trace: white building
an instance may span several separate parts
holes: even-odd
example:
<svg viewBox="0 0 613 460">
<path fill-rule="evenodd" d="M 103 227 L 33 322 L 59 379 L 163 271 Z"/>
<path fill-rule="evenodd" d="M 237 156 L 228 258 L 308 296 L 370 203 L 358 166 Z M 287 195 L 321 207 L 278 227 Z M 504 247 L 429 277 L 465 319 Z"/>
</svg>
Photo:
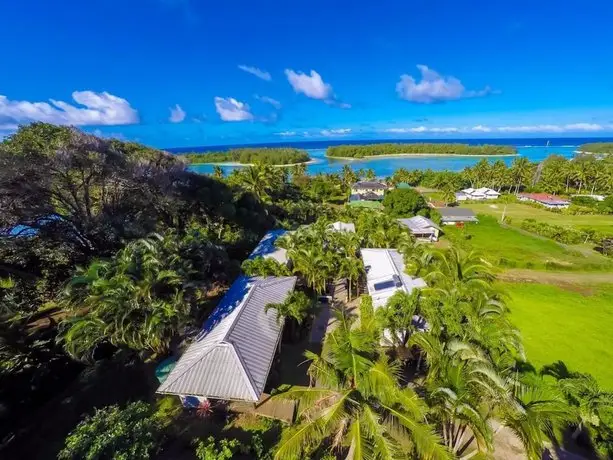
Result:
<svg viewBox="0 0 613 460">
<path fill-rule="evenodd" d="M 374 201 L 383 199 L 385 192 L 389 187 L 381 182 L 371 181 L 360 181 L 353 184 L 351 188 L 351 192 L 350 201 L 363 200 L 367 200 Z"/>
<path fill-rule="evenodd" d="M 338 221 L 333 223 L 329 226 L 331 230 L 342 232 L 346 232 L 355 233 L 355 225 L 352 223 L 347 223 Z"/>
<path fill-rule="evenodd" d="M 456 193 L 456 201 L 477 200 L 491 200 L 499 198 L 500 193 L 490 188 L 483 187 L 478 189 L 470 188 L 464 189 Z"/>
<path fill-rule="evenodd" d="M 403 259 L 403 255 L 394 249 L 379 249 L 363 248 L 361 253 L 366 273 L 368 294 L 373 298 L 373 305 L 375 309 L 385 305 L 388 299 L 398 290 L 403 290 L 410 294 L 414 289 L 426 287 L 425 281 L 420 278 L 413 278 L 405 273 L 405 265 Z"/>
<path fill-rule="evenodd" d="M 517 196 L 520 201 L 525 201 L 537 203 L 549 209 L 564 209 L 570 207 L 570 201 L 563 199 L 558 196 L 545 193 L 521 193 L 517 195 Z"/>
<path fill-rule="evenodd" d="M 368 292 L 372 299 L 374 310 L 385 306 L 389 298 L 401 289 L 410 295 L 413 290 L 428 287 L 422 278 L 413 278 L 405 273 L 405 266 L 402 255 L 395 249 L 369 249 L 360 249 L 366 272 Z M 415 314 L 412 319 L 414 325 L 421 330 L 427 330 L 429 326 L 423 317 Z M 386 346 L 392 345 L 392 333 L 388 330 L 384 330 L 381 339 L 381 345 Z"/>
</svg>

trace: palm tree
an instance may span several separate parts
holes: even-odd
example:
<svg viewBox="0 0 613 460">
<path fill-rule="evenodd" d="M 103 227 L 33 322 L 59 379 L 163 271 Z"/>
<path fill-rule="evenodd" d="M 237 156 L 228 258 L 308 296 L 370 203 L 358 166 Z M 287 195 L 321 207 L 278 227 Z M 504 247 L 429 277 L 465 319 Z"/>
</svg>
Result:
<svg viewBox="0 0 613 460">
<path fill-rule="evenodd" d="M 310 352 L 304 353 L 311 362 L 308 372 L 313 382 L 317 382 L 317 386 L 301 387 L 291 387 L 274 396 L 300 401 L 297 423 L 284 432 L 276 448 L 275 459 L 308 458 L 319 449 L 337 449 L 344 457 L 357 460 L 374 458 L 389 459 L 422 457 L 432 459 L 450 459 L 450 453 L 441 445 L 440 440 L 426 420 L 426 406 L 410 387 L 401 388 L 398 383 L 399 368 L 397 363 L 389 361 L 385 354 L 379 353 L 371 332 L 355 324 L 355 317 L 341 310 L 337 314 L 337 328 L 327 336 L 320 356 Z"/>
<path fill-rule="evenodd" d="M 344 187 L 346 188 L 350 188 L 353 183 L 357 182 L 358 178 L 356 174 L 353 170 L 350 165 L 344 165 L 341 172 L 342 182 Z"/>
<path fill-rule="evenodd" d="M 213 168 L 213 177 L 219 180 L 223 179 L 224 177 L 224 172 L 222 168 L 218 165 L 215 165 Z"/>
<path fill-rule="evenodd" d="M 277 321 L 280 322 L 285 319 L 288 324 L 289 322 L 290 336 L 295 338 L 297 327 L 298 326 L 302 325 L 313 309 L 313 302 L 302 292 L 298 291 L 294 291 L 281 303 L 270 303 L 265 306 L 265 311 L 272 309 L 276 310 L 277 314 Z"/>
<path fill-rule="evenodd" d="M 320 294 L 325 291 L 327 282 L 332 276 L 332 262 L 329 254 L 324 252 L 320 247 L 315 246 L 311 247 L 304 247 L 290 251 L 288 258 L 293 262 L 293 271 L 304 278 L 308 286 L 312 288 L 314 292 Z"/>
<path fill-rule="evenodd" d="M 338 276 L 341 278 L 346 278 L 348 282 L 348 300 L 351 301 L 354 282 L 358 280 L 360 276 L 364 271 L 364 268 L 362 260 L 354 255 L 355 256 L 346 256 L 341 259 L 338 269 Z"/>
<path fill-rule="evenodd" d="M 532 170 L 532 166 L 528 158 L 524 157 L 519 157 L 514 160 L 511 166 L 510 170 L 512 177 L 515 182 L 516 186 L 516 193 L 518 193 L 523 183 L 527 178 Z"/>
<path fill-rule="evenodd" d="M 365 179 L 368 180 L 375 180 L 376 178 L 376 172 L 371 168 L 370 168 L 366 170 L 365 175 Z"/>
<path fill-rule="evenodd" d="M 603 417 L 607 411 L 613 411 L 613 392 L 605 391 L 601 389 L 596 379 L 592 375 L 576 373 L 569 377 L 558 381 L 560 388 L 568 401 L 576 412 L 578 422 L 575 430 L 573 434 L 573 439 L 577 438 L 583 429 L 587 430 L 590 434 L 594 434 L 601 425 Z"/>
<path fill-rule="evenodd" d="M 449 204 L 452 204 L 456 202 L 456 197 L 455 193 L 456 193 L 455 189 L 450 187 L 446 187 L 442 189 L 442 198 L 445 203 L 446 208 Z"/>
<path fill-rule="evenodd" d="M 271 180 L 272 182 L 270 167 L 258 165 L 247 167 L 240 176 L 241 183 L 246 190 L 254 194 L 260 202 L 267 202 L 271 199 L 269 193 L 271 186 Z"/>
<path fill-rule="evenodd" d="M 432 281 L 438 285 L 461 287 L 466 294 L 473 289 L 476 293 L 488 289 L 494 280 L 494 275 L 492 266 L 486 261 L 473 251 L 467 252 L 452 246 L 448 251 L 435 253 L 436 263 L 432 264 L 433 269 L 425 276 L 426 280 Z"/>
</svg>

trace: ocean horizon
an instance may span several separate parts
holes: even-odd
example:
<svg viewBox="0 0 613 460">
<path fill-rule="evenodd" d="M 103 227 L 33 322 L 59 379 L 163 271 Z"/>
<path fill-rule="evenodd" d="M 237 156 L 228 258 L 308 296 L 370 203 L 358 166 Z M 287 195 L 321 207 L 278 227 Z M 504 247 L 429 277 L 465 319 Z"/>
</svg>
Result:
<svg viewBox="0 0 613 460">
<path fill-rule="evenodd" d="M 357 169 L 373 169 L 377 177 L 383 178 L 392 175 L 394 171 L 400 168 L 411 169 L 424 169 L 458 171 L 475 164 L 484 157 L 436 156 L 390 157 L 372 157 L 353 160 L 327 158 L 325 154 L 328 146 L 347 145 L 394 143 L 461 143 L 473 145 L 488 144 L 515 146 L 519 155 L 527 158 L 534 162 L 542 161 L 550 155 L 556 154 L 571 159 L 580 145 L 591 142 L 613 142 L 613 138 L 574 137 L 560 138 L 553 138 L 441 139 L 412 139 L 340 140 L 262 143 L 258 144 L 234 144 L 185 148 L 167 148 L 166 151 L 178 155 L 190 152 L 201 152 L 226 151 L 234 148 L 267 147 L 290 147 L 304 149 L 309 153 L 313 161 L 307 165 L 307 174 L 331 173 L 340 172 L 345 164 Z M 214 166 L 210 164 L 190 165 L 191 170 L 204 174 L 212 173 Z M 501 159 L 509 166 L 516 157 L 502 156 L 491 156 L 491 160 Z M 220 166 L 225 173 L 245 166 Z"/>
</svg>

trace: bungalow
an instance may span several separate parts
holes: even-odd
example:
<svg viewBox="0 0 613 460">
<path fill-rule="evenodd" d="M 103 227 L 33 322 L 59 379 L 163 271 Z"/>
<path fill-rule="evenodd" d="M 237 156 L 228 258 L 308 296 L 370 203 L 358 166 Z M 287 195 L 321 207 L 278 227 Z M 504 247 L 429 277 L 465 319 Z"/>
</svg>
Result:
<svg viewBox="0 0 613 460">
<path fill-rule="evenodd" d="M 157 390 L 161 394 L 178 395 L 186 407 L 196 407 L 205 400 L 212 399 L 257 403 L 263 396 L 265 385 L 281 338 L 282 326 L 274 310 L 265 311 L 266 304 L 283 302 L 294 289 L 297 277 L 251 277 L 241 276 L 234 283 L 208 319 L 194 341 L 189 346 Z"/>
<path fill-rule="evenodd" d="M 421 216 L 415 216 L 410 218 L 398 219 L 398 222 L 408 228 L 412 234 L 417 240 L 428 241 L 438 241 L 439 234 L 441 229 L 431 219 Z"/>
<path fill-rule="evenodd" d="M 373 201 L 374 200 L 382 200 L 385 192 L 389 187 L 382 183 L 374 181 L 360 181 L 353 184 L 351 188 L 351 192 L 350 201 L 365 200 Z"/>
<path fill-rule="evenodd" d="M 405 267 L 403 259 L 403 255 L 394 249 L 381 249 L 363 248 L 361 253 L 366 273 L 368 294 L 373 298 L 373 307 L 376 309 L 385 305 L 388 299 L 398 290 L 403 290 L 408 293 L 412 293 L 413 289 L 426 287 L 424 280 L 420 278 L 413 278 L 405 273 Z"/>
<path fill-rule="evenodd" d="M 275 244 L 278 238 L 288 233 L 286 230 L 280 229 L 272 230 L 265 234 L 248 258 L 249 259 L 254 259 L 258 257 L 269 258 L 273 258 L 279 263 L 287 265 L 288 261 L 286 249 L 278 248 Z"/>
<path fill-rule="evenodd" d="M 454 207 L 448 207 L 444 208 L 437 208 L 437 210 L 441 215 L 441 225 L 462 225 L 466 223 L 474 222 L 478 222 L 477 218 L 472 210 L 466 208 Z"/>
<path fill-rule="evenodd" d="M 400 289 L 410 294 L 413 290 L 428 287 L 422 278 L 413 278 L 405 273 L 405 267 L 403 259 L 403 255 L 394 249 L 361 249 L 361 253 L 366 272 L 367 284 L 368 292 L 372 299 L 375 310 L 386 305 L 389 298 Z M 412 319 L 413 324 L 420 330 L 425 330 L 429 327 L 424 318 L 418 315 L 414 315 Z M 381 345 L 386 346 L 390 345 L 392 341 L 391 331 L 384 329 L 381 341 Z"/>
<path fill-rule="evenodd" d="M 459 192 L 455 194 L 457 201 L 476 200 L 491 200 L 499 198 L 500 193 L 490 188 L 483 187 L 478 189 L 470 188 L 464 189 Z"/>
<path fill-rule="evenodd" d="M 551 195 L 546 193 L 521 193 L 517 195 L 520 201 L 525 201 L 532 202 L 540 204 L 545 207 L 551 209 L 562 209 L 566 208 L 570 205 L 570 201 L 561 198 L 555 195 Z"/>
</svg>

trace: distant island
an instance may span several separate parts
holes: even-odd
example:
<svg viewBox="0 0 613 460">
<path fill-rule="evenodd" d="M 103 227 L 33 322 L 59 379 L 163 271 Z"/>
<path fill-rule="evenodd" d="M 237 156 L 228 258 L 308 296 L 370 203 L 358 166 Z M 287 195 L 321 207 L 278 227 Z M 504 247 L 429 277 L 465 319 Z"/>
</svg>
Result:
<svg viewBox="0 0 613 460">
<path fill-rule="evenodd" d="M 580 146 L 578 150 L 583 153 L 604 154 L 613 154 L 613 142 L 602 142 L 598 143 L 587 143 Z"/>
<path fill-rule="evenodd" d="M 517 151 L 514 147 L 501 145 L 473 145 L 454 143 L 445 144 L 441 143 L 409 143 L 405 144 L 397 143 L 390 143 L 386 144 L 352 145 L 341 145 L 328 147 L 326 155 L 330 157 L 343 158 L 361 158 L 373 156 L 430 155 L 438 155 L 445 156 L 449 155 L 470 156 L 493 156 L 516 155 Z"/>
<path fill-rule="evenodd" d="M 191 164 L 213 164 L 220 163 L 242 165 L 255 165 L 253 164 L 285 166 L 309 162 L 311 159 L 306 151 L 300 149 L 290 148 L 239 148 L 226 151 L 198 153 L 190 153 L 182 154 L 181 157 L 186 159 Z"/>
</svg>

